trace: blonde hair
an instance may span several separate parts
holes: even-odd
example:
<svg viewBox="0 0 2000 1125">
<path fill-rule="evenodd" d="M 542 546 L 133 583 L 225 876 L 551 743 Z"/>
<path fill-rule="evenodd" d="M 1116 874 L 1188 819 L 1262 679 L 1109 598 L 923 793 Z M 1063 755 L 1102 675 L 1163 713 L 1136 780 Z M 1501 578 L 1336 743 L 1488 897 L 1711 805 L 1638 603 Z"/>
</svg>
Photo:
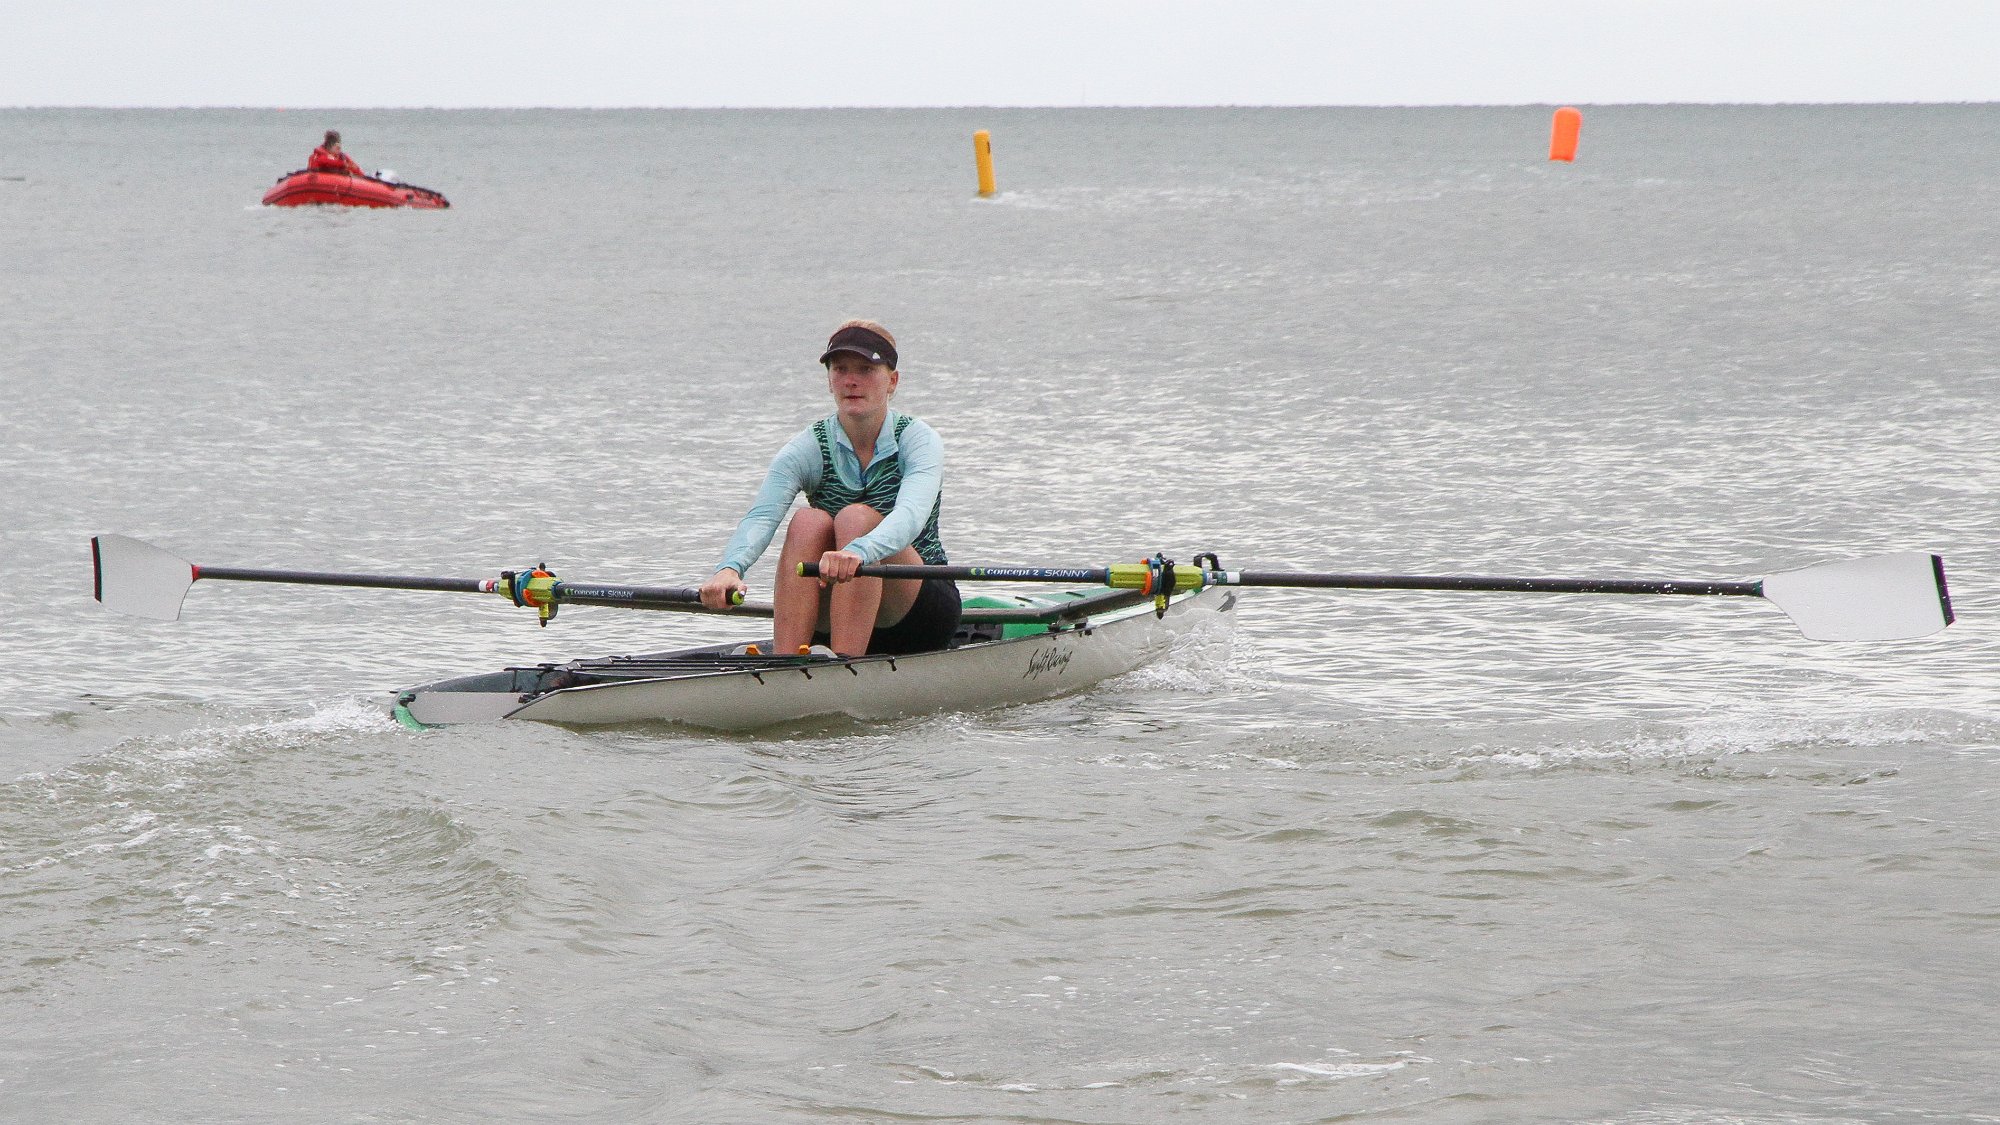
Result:
<svg viewBox="0 0 2000 1125">
<path fill-rule="evenodd" d="M 850 328 L 861 328 L 877 334 L 889 343 L 891 347 L 899 350 L 899 346 L 891 333 L 879 323 L 864 319 L 849 319 L 840 324 L 834 331 L 836 335 L 840 331 Z"/>
</svg>

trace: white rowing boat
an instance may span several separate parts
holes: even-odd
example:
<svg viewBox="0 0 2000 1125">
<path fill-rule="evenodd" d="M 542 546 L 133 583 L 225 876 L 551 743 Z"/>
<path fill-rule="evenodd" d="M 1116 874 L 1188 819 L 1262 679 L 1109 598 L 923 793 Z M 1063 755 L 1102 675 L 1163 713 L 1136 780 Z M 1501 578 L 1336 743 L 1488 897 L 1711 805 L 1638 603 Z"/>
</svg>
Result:
<svg viewBox="0 0 2000 1125">
<path fill-rule="evenodd" d="M 1149 600 L 1079 594 L 1015 598 L 1016 612 L 992 604 L 1000 599 L 973 598 L 969 621 L 949 649 L 902 656 L 785 656 L 745 654 L 743 645 L 719 645 L 638 656 L 601 658 L 515 668 L 439 681 L 399 693 L 395 713 L 406 725 L 429 726 L 508 720 L 594 725 L 661 721 L 719 730 L 744 730 L 824 717 L 882 720 L 941 711 L 982 710 L 1074 693 L 1152 662 L 1198 622 L 1232 610 L 1235 594 L 1211 589 L 1176 595 L 1159 615 Z M 1067 608 L 1047 624 L 1021 619 Z"/>
<path fill-rule="evenodd" d="M 1908 551 L 1823 563 L 1747 580 L 1426 576 L 1225 569 L 1211 552 L 1182 567 L 1159 555 L 1141 562 L 1090 567 L 977 567 L 880 564 L 861 567 L 861 577 L 1098 585 L 1096 591 L 967 600 L 962 630 L 947 649 L 905 656 L 770 655 L 730 645 L 511 668 L 424 684 L 398 694 L 397 718 L 416 727 L 519 719 L 567 724 L 672 723 L 737 731 L 826 716 L 876 720 L 947 710 L 975 710 L 1042 699 L 1081 690 L 1158 658 L 1193 624 L 1234 609 L 1236 587 L 1759 598 L 1776 606 L 1810 639 L 1841 642 L 1908 640 L 1943 630 L 1954 620 L 1941 557 Z M 769 617 L 770 605 L 741 605 L 709 612 L 695 588 L 590 584 L 559 580 L 542 568 L 507 571 L 489 580 L 197 566 L 157 547 L 119 535 L 92 539 L 95 597 L 109 609 L 162 620 L 177 620 L 187 591 L 200 579 L 496 594 L 536 611 L 545 626 L 565 604 Z"/>
</svg>

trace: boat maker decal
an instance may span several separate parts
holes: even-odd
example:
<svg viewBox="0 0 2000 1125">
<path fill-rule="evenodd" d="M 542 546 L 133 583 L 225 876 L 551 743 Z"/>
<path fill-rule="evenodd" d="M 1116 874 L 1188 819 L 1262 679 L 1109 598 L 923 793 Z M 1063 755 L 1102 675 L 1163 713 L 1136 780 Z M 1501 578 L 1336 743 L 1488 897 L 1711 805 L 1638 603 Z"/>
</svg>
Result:
<svg viewBox="0 0 2000 1125">
<path fill-rule="evenodd" d="M 1039 649 L 1030 655 L 1027 668 L 1022 678 L 1034 680 L 1050 674 L 1059 675 L 1065 670 L 1075 652 L 1073 646 L 1053 646 L 1045 649 Z"/>
</svg>

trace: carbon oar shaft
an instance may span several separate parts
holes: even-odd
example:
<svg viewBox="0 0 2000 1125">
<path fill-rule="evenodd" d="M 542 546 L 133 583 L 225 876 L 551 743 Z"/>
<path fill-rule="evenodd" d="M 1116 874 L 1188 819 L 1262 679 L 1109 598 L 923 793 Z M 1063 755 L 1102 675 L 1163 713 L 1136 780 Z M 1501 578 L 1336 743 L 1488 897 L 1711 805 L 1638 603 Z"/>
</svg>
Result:
<svg viewBox="0 0 2000 1125">
<path fill-rule="evenodd" d="M 1741 582 L 1355 574 L 1254 570 L 1232 571 L 1183 566 L 1174 570 L 1177 591 L 1213 585 L 1305 588 L 1389 589 L 1455 591 L 1762 596 L 1762 582 Z M 957 581 L 1081 582 L 1138 588 L 1147 570 L 1141 565 L 1060 568 L 1030 567 L 937 566 L 913 564 L 862 565 L 858 573 L 863 577 L 898 579 L 942 578 Z M 800 569 L 805 577 L 817 577 L 818 564 L 806 563 Z"/>
<path fill-rule="evenodd" d="M 507 593 L 503 582 L 493 579 L 467 579 L 201 566 L 193 565 L 193 579 L 203 579 L 444 592 L 485 593 Z M 695 587 L 640 586 L 572 583 L 556 579 L 549 588 L 552 600 L 558 603 L 657 609 L 679 609 L 701 607 L 700 590 Z M 770 606 L 738 605 L 734 611 L 756 616 L 759 609 L 768 615 Z"/>
<path fill-rule="evenodd" d="M 1762 596 L 1762 582 L 1535 578 L 1484 576 L 1417 576 L 1266 571 L 1209 572 L 1210 584 L 1273 587 L 1517 592 L 1637 594 L 1670 594 L 1704 596 Z"/>
<path fill-rule="evenodd" d="M 496 589 L 492 580 L 439 578 L 220 567 L 195 565 L 191 567 L 194 580 L 204 579 L 449 592 L 489 593 Z"/>
<path fill-rule="evenodd" d="M 577 604 L 627 608 L 688 610 L 750 616 L 770 617 L 775 610 L 770 603 L 737 602 L 728 609 L 717 611 L 707 609 L 701 602 L 699 588 L 602 585 L 587 585 L 558 581 L 553 588 L 554 601 L 567 605 Z"/>
<path fill-rule="evenodd" d="M 1219 586 L 1549 593 L 1763 597 L 1785 612 L 1808 638 L 1827 641 L 1902 640 L 1926 636 L 1950 625 L 1954 620 L 1941 557 L 1926 552 L 1904 551 L 1812 565 L 1747 581 L 1705 581 L 1356 574 L 1220 569 L 1211 553 L 1197 556 L 1194 563 L 1183 566 L 1159 556 L 1145 562 L 1084 568 L 921 566 L 900 564 L 861 566 L 859 575 L 879 578 L 1023 581 L 1027 582 L 1097 582 L 1118 589 L 1137 589 L 1154 598 L 1157 611 L 1164 613 L 1168 595 Z M 799 573 L 816 576 L 818 567 L 806 563 Z"/>
<path fill-rule="evenodd" d="M 770 604 L 742 604 L 740 591 L 732 608 L 712 612 L 702 605 L 698 587 L 636 586 L 563 582 L 541 567 L 503 572 L 496 578 L 479 579 L 197 565 L 145 542 L 116 534 L 92 537 L 93 596 L 110 609 L 159 620 L 177 620 L 185 593 L 197 580 L 225 581 L 501 595 L 517 605 L 536 608 L 545 624 L 561 604 L 771 616 Z"/>
<path fill-rule="evenodd" d="M 1008 581 L 1112 584 L 1112 569 L 1107 567 L 1069 568 L 1024 567 L 993 567 L 909 564 L 871 564 L 860 567 L 859 576 L 894 579 L 925 579 L 938 578 L 959 581 Z M 799 572 L 804 577 L 818 577 L 818 563 L 800 563 Z"/>
</svg>

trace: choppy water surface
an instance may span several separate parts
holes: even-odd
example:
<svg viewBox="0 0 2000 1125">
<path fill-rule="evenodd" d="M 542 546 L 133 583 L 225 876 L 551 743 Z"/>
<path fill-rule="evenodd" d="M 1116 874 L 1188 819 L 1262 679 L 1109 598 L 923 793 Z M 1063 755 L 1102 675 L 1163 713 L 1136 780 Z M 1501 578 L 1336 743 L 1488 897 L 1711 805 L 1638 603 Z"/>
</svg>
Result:
<svg viewBox="0 0 2000 1125">
<path fill-rule="evenodd" d="M 0 111 L 0 208 L 0 571 L 15 599 L 0 633 L 12 685 L 0 709 L 0 1117 L 16 1120 L 1303 1121 L 1991 1121 L 2000 939 L 2000 597 L 1996 109 L 1978 107 L 1591 109 L 1576 166 L 1543 164 L 1546 110 L 400 113 Z M 401 730 L 383 709 L 394 689 L 451 672 L 730 636 L 727 622 L 573 608 L 545 631 L 516 609 L 463 596 L 202 585 L 172 626 L 108 616 L 89 599 L 87 537 L 119 530 L 210 564 L 477 575 L 544 559 L 571 578 L 681 583 L 706 572 L 773 450 L 825 404 L 814 343 L 846 315 L 881 317 L 905 343 L 900 402 L 947 436 L 946 544 L 960 562 L 1083 564 L 1212 549 L 1233 566 L 1732 579 L 1881 550 L 1943 553 L 1961 622 L 1936 638 L 1875 646 L 1808 643 L 1771 606 L 1726 600 L 1251 591 L 1233 625 L 1088 695 L 1012 710 L 721 737 L 667 728 Z M 333 125 L 361 159 L 451 196 L 443 214 L 264 210 L 256 199 Z M 1003 195 L 973 200 L 969 132 L 993 129 Z"/>
</svg>

